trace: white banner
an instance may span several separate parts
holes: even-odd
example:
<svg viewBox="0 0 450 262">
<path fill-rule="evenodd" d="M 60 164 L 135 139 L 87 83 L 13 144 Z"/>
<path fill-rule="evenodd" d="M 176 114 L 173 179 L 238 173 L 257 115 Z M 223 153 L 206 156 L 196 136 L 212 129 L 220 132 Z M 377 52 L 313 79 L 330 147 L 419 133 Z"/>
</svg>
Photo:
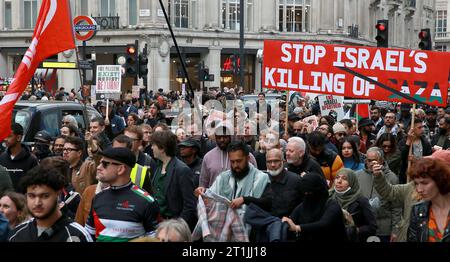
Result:
<svg viewBox="0 0 450 262">
<path fill-rule="evenodd" d="M 344 118 L 344 111 L 343 107 L 344 103 L 344 97 L 342 96 L 330 95 L 322 95 L 318 96 L 321 113 L 322 116 L 329 115 L 333 110 L 336 114 L 337 119 L 336 120 L 338 121 Z"/>
</svg>

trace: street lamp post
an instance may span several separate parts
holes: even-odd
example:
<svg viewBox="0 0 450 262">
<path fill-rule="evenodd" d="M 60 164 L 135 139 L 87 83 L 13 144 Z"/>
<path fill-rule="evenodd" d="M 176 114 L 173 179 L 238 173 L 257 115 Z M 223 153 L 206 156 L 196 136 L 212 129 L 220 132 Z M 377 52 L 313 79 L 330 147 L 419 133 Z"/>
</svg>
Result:
<svg viewBox="0 0 450 262">
<path fill-rule="evenodd" d="M 240 56 L 240 86 L 244 89 L 245 64 L 244 49 L 244 11 L 245 9 L 244 4 L 245 0 L 240 0 L 240 48 L 239 52 Z"/>
</svg>

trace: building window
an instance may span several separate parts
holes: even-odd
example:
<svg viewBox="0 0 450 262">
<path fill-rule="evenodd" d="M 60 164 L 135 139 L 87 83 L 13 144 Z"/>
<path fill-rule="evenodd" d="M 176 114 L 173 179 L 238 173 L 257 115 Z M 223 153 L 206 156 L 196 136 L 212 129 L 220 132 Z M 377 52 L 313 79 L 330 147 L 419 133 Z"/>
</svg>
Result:
<svg viewBox="0 0 450 262">
<path fill-rule="evenodd" d="M 102 17 L 111 16 L 116 16 L 116 9 L 115 0 L 101 0 L 101 5 L 100 14 Z"/>
<path fill-rule="evenodd" d="M 81 0 L 80 3 L 80 14 L 83 15 L 89 15 L 88 8 L 88 0 Z"/>
<path fill-rule="evenodd" d="M 129 0 L 128 3 L 129 3 L 128 7 L 128 11 L 129 25 L 136 25 L 138 21 L 137 20 L 137 8 L 138 10 L 137 4 L 137 0 Z"/>
<path fill-rule="evenodd" d="M 238 0 L 223 0 L 222 3 L 222 28 L 229 30 L 233 30 L 235 31 L 240 29 L 240 1 Z"/>
<path fill-rule="evenodd" d="M 70 0 L 70 9 L 72 17 L 73 18 L 75 17 L 78 12 L 76 1 L 77 0 Z"/>
<path fill-rule="evenodd" d="M 25 29 L 29 29 L 34 28 L 35 24 L 37 20 L 37 11 L 38 13 L 37 6 L 37 0 L 24 0 L 24 27 Z"/>
<path fill-rule="evenodd" d="M 222 24 L 223 29 L 236 31 L 240 30 L 240 10 L 241 12 L 240 0 L 222 0 L 221 12 Z M 253 20 L 253 0 L 245 0 L 243 5 L 247 7 L 244 14 L 247 23 L 243 25 L 245 25 L 247 30 L 251 29 L 252 25 L 251 21 Z"/>
<path fill-rule="evenodd" d="M 190 5 L 189 0 L 172 0 L 169 4 L 169 14 L 172 25 L 177 28 L 189 28 L 189 14 L 190 10 L 189 5 Z"/>
<path fill-rule="evenodd" d="M 447 35 L 447 10 L 438 10 L 436 14 L 436 37 L 446 37 Z"/>
<path fill-rule="evenodd" d="M 443 45 L 444 46 L 435 46 L 435 51 L 437 51 L 446 52 L 447 50 L 447 46 Z"/>
<path fill-rule="evenodd" d="M 310 0 L 280 0 L 279 11 L 279 31 L 286 32 L 305 32 L 309 31 L 310 10 L 311 10 Z"/>
<path fill-rule="evenodd" d="M 5 12 L 4 25 L 5 29 L 12 29 L 12 10 L 11 3 L 10 1 L 6 1 L 5 4 Z"/>
</svg>

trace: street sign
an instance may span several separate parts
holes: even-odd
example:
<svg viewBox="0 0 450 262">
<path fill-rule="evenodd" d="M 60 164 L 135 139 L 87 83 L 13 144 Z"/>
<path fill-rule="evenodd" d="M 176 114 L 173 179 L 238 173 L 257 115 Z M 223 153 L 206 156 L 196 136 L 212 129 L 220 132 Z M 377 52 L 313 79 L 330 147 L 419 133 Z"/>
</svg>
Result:
<svg viewBox="0 0 450 262">
<path fill-rule="evenodd" d="M 78 64 L 78 67 L 79 69 L 92 70 L 94 69 L 95 61 L 93 60 L 80 60 Z"/>
<path fill-rule="evenodd" d="M 76 16 L 73 22 L 74 24 L 75 35 L 76 39 L 80 41 L 87 41 L 91 39 L 91 38 L 95 36 L 97 29 L 98 31 L 98 26 L 96 22 L 92 17 L 86 16 Z M 82 34 L 79 32 L 87 32 L 86 34 Z"/>
<path fill-rule="evenodd" d="M 65 69 L 76 69 L 77 67 L 75 62 L 45 62 L 45 60 L 42 64 L 41 68 L 48 68 Z"/>
<path fill-rule="evenodd" d="M 100 94 L 111 93 L 121 93 L 121 65 L 98 65 L 97 67 L 96 82 L 97 86 L 96 87 L 96 93 L 102 93 Z"/>
</svg>

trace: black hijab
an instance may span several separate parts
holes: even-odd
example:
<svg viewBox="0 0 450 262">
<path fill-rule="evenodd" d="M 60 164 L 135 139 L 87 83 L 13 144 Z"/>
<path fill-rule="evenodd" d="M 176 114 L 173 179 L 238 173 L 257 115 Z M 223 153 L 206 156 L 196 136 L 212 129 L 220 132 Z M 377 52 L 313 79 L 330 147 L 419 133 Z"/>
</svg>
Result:
<svg viewBox="0 0 450 262">
<path fill-rule="evenodd" d="M 324 178 L 320 174 L 311 172 L 301 177 L 300 182 L 300 191 L 303 195 L 303 201 L 298 208 L 297 212 L 298 216 L 296 220 L 296 224 L 302 224 L 314 222 L 319 220 L 323 214 L 327 201 L 329 197 L 327 184 Z"/>
</svg>

